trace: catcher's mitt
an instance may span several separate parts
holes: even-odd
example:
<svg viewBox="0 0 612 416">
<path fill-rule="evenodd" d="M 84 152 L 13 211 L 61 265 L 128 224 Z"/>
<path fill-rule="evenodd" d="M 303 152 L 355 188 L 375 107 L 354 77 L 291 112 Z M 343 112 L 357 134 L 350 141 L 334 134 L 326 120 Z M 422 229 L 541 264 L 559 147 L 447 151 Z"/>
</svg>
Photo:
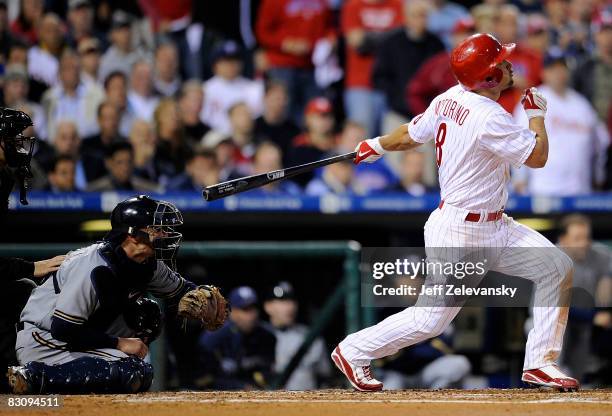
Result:
<svg viewBox="0 0 612 416">
<path fill-rule="evenodd" d="M 184 318 L 198 319 L 206 330 L 215 330 L 221 327 L 227 318 L 230 310 L 229 303 L 223 296 L 218 287 L 205 285 L 197 288 L 186 293 L 179 302 L 178 309 L 178 315 Z"/>
</svg>

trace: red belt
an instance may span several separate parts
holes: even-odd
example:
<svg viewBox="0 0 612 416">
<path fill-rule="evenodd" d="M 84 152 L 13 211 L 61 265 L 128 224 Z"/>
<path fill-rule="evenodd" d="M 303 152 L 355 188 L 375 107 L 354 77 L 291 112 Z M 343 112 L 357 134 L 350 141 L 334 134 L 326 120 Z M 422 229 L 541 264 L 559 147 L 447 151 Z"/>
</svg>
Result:
<svg viewBox="0 0 612 416">
<path fill-rule="evenodd" d="M 485 221 L 487 222 L 500 220 L 502 218 L 504 211 L 503 209 L 495 212 L 491 212 L 487 213 Z M 476 212 L 470 212 L 465 216 L 465 221 L 472 222 L 480 222 L 481 218 L 481 214 Z M 439 204 L 438 208 L 441 209 L 444 204 L 443 199 Z"/>
</svg>

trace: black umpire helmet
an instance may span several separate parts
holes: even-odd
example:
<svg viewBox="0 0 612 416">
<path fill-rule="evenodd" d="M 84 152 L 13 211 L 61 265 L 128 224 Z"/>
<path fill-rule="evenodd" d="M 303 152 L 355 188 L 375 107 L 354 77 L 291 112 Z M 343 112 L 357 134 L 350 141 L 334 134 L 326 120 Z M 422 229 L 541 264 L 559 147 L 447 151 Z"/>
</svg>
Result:
<svg viewBox="0 0 612 416">
<path fill-rule="evenodd" d="M 144 237 L 148 239 L 153 235 L 152 245 L 155 250 L 155 258 L 159 260 L 173 262 L 183 236 L 173 228 L 183 224 L 183 219 L 181 214 L 174 204 L 164 201 L 156 200 L 145 195 L 140 195 L 135 197 L 131 197 L 119 203 L 113 210 L 111 214 L 111 230 L 104 239 L 119 245 L 127 235 Z M 155 231 L 150 234 L 146 232 L 148 230 Z"/>
</svg>

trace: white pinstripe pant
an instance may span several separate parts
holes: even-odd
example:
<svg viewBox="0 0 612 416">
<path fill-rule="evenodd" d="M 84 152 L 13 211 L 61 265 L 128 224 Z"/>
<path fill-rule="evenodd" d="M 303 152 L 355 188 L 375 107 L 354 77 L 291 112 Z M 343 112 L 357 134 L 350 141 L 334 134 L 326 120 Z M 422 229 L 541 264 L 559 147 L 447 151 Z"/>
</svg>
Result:
<svg viewBox="0 0 612 416">
<path fill-rule="evenodd" d="M 445 204 L 442 208 L 433 212 L 425 225 L 425 242 L 429 258 L 433 252 L 440 254 L 436 247 L 456 247 L 464 254 L 467 248 L 487 250 L 488 269 L 531 280 L 535 288 L 533 315 L 534 326 L 528 335 L 524 365 L 524 369 L 534 369 L 556 362 L 561 350 L 569 308 L 555 305 L 569 305 L 567 298 L 570 294 L 573 266 L 571 259 L 539 233 L 517 222 L 505 215 L 498 221 L 476 223 L 463 221 L 468 211 Z M 371 360 L 391 355 L 401 349 L 441 334 L 459 312 L 461 306 L 445 306 L 443 300 L 427 296 L 424 301 L 420 298 L 415 305 L 389 317 L 377 324 L 347 336 L 339 345 L 343 355 L 355 365 L 368 365 Z M 518 248 L 547 248 L 543 257 L 544 250 L 517 249 Z"/>
</svg>

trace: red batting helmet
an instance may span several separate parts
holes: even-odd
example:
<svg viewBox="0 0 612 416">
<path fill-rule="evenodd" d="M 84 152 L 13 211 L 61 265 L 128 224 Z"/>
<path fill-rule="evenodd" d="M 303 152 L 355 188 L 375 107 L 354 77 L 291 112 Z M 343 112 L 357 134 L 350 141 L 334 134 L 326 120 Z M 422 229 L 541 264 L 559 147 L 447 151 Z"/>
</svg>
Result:
<svg viewBox="0 0 612 416">
<path fill-rule="evenodd" d="M 470 89 L 493 88 L 499 84 L 503 76 L 502 71 L 495 66 L 504 61 L 511 53 L 514 49 L 516 45 L 513 43 L 503 45 L 493 36 L 489 34 L 478 33 L 467 38 L 454 48 L 451 54 L 451 67 L 455 76 L 461 84 Z"/>
</svg>

